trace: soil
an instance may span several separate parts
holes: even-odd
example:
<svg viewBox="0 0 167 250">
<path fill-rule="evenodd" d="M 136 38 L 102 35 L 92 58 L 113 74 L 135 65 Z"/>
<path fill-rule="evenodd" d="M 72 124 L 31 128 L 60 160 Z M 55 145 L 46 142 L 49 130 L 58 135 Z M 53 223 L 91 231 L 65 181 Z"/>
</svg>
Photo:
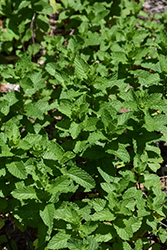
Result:
<svg viewBox="0 0 167 250">
<path fill-rule="evenodd" d="M 152 15 L 158 13 L 163 13 L 167 8 L 167 1 L 165 0 L 158 1 L 156 0 L 145 0 L 143 6 L 143 10 L 149 14 L 150 15 Z"/>
</svg>

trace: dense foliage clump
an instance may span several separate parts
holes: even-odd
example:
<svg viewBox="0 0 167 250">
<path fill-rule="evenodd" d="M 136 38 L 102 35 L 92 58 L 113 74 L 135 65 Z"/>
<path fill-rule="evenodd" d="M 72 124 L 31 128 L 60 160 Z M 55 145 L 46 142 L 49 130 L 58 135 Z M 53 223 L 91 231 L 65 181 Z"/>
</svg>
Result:
<svg viewBox="0 0 167 250">
<path fill-rule="evenodd" d="M 31 249 L 112 250 L 129 250 L 166 249 L 167 234 L 166 227 L 167 223 L 166 186 L 162 181 L 166 174 L 159 146 L 167 140 L 167 36 L 166 32 L 167 12 L 149 17 L 142 9 L 143 1 L 121 0 L 117 1 L 69 0 L 56 1 L 40 0 L 9 1 L 1 0 L 0 5 L 1 24 L 0 35 L 1 85 L 5 85 L 7 90 L 11 86 L 17 86 L 18 91 L 4 91 L 0 93 L 0 227 L 2 231 L 7 217 L 13 217 L 15 225 L 23 232 L 29 227 L 37 229 L 33 239 L 29 244 Z M 1 235 L 0 244 L 11 250 L 11 246 L 17 247 L 9 237 Z"/>
</svg>

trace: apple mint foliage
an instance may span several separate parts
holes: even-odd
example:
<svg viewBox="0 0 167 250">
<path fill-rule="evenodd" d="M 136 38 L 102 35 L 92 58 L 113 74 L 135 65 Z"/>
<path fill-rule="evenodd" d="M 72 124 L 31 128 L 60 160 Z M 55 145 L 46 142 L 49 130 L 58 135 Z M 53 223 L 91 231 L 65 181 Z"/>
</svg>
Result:
<svg viewBox="0 0 167 250">
<path fill-rule="evenodd" d="M 18 1 L 9 0 L 0 2 L 0 13 L 3 24 L 0 29 L 1 73 L 1 83 L 19 84 L 19 91 L 0 91 L 0 214 L 7 214 L 10 210 L 18 227 L 23 231 L 28 227 L 38 229 L 32 244 L 32 249 L 43 250 L 55 249 L 90 250 L 132 249 L 136 250 L 149 249 L 167 249 L 167 225 L 166 184 L 163 185 L 162 180 L 166 174 L 162 168 L 163 160 L 158 142 L 167 140 L 167 36 L 166 32 L 167 12 L 149 17 L 142 9 L 143 0 L 139 1 L 122 0 L 118 1 L 68 0 L 57 1 L 47 0 L 36 1 L 32 0 Z M 54 30 L 49 21 L 52 16 L 56 20 Z"/>
</svg>

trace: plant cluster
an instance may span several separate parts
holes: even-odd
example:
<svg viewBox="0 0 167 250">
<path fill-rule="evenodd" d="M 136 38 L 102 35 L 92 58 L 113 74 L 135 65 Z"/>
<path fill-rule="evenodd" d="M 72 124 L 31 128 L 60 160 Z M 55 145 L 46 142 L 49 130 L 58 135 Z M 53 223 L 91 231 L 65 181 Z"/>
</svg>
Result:
<svg viewBox="0 0 167 250">
<path fill-rule="evenodd" d="M 142 9 L 142 1 L 121 0 L 117 1 L 101 0 L 63 0 L 55 2 L 54 0 L 31 0 L 17 1 L 5 0 L 0 2 L 1 28 L 0 32 L 1 70 L 1 83 L 19 84 L 20 90 L 0 94 L 0 215 L 0 228 L 3 229 L 5 222 L 4 216 L 12 216 L 18 228 L 23 231 L 28 227 L 37 228 L 37 233 L 30 245 L 30 249 L 46 250 L 55 249 L 86 250 L 129 250 L 166 249 L 167 243 L 166 216 L 167 212 L 166 197 L 166 188 L 162 186 L 158 172 L 163 161 L 160 150 L 156 142 L 167 140 L 167 57 L 167 36 L 166 32 L 167 12 L 150 17 Z M 15 242 L 1 235 L 0 244 L 17 249 Z M 49 23 L 51 18 L 54 19 L 55 29 Z"/>
</svg>

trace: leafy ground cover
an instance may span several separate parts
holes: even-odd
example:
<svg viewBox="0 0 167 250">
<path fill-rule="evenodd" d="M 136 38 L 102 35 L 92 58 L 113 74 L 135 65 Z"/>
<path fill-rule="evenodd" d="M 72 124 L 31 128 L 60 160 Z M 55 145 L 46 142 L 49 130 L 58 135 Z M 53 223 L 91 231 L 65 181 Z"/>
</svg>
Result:
<svg viewBox="0 0 167 250">
<path fill-rule="evenodd" d="M 1 66 L 1 83 L 19 86 L 18 91 L 0 92 L 0 233 L 0 243 L 3 249 L 20 249 L 18 244 L 5 230 L 7 217 L 23 232 L 33 229 L 33 237 L 28 242 L 27 249 L 47 250 L 52 249 L 91 250 L 128 250 L 167 249 L 167 226 L 166 183 L 160 181 L 166 174 L 160 149 L 167 139 L 167 63 L 166 52 L 167 36 L 166 32 L 167 12 L 149 17 L 142 9 L 143 1 L 121 0 L 117 1 L 69 0 L 55 1 L 39 0 L 9 1 L 2 0 L 0 4 L 1 26 L 0 34 Z"/>
</svg>

